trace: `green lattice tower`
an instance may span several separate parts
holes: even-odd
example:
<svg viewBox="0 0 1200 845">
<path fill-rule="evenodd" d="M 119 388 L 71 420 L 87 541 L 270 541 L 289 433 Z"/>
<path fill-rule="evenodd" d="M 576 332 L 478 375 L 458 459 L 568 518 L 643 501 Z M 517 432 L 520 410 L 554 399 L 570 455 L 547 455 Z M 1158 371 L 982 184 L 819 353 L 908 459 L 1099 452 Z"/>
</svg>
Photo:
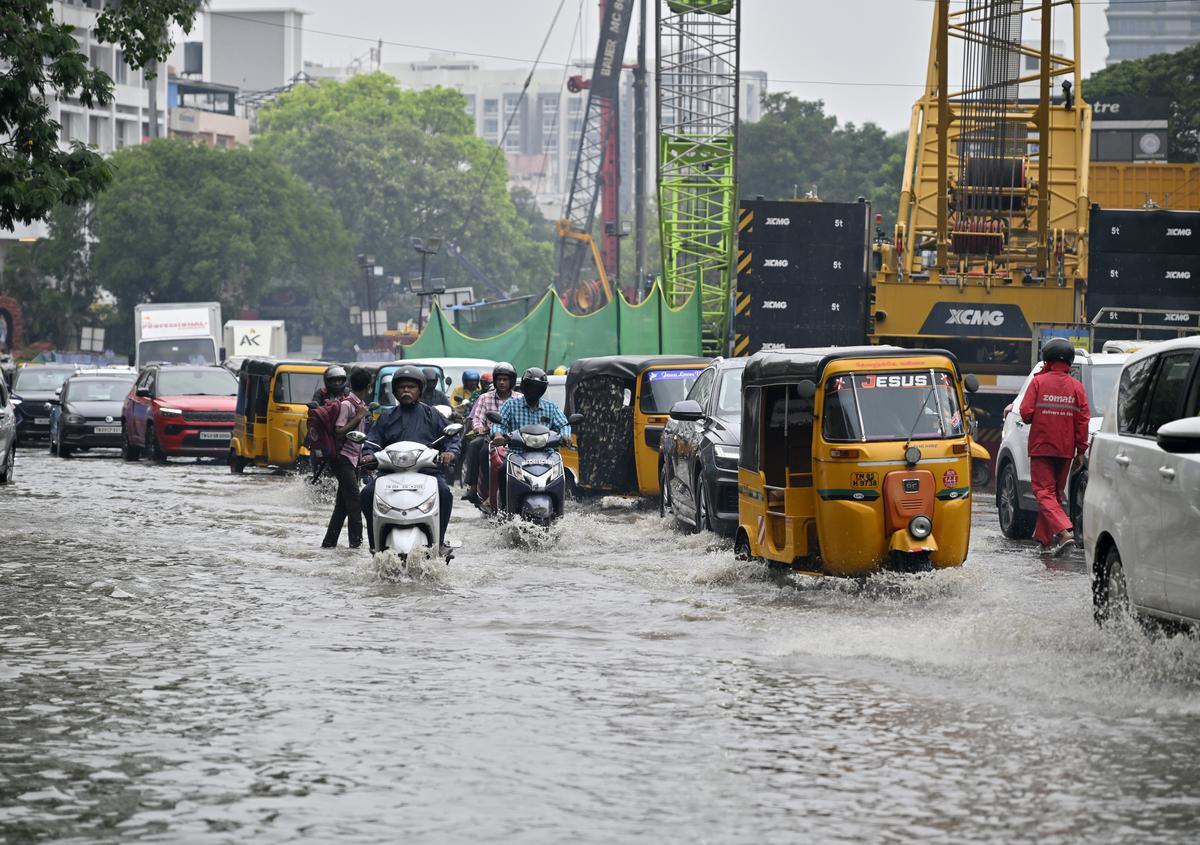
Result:
<svg viewBox="0 0 1200 845">
<path fill-rule="evenodd" d="M 657 7 L 657 107 L 660 132 L 658 151 L 658 187 L 664 290 L 671 305 L 679 305 L 699 289 L 704 350 L 708 354 L 725 354 L 728 341 L 734 259 L 737 202 L 735 165 L 738 114 L 739 0 L 659 0 Z"/>
</svg>

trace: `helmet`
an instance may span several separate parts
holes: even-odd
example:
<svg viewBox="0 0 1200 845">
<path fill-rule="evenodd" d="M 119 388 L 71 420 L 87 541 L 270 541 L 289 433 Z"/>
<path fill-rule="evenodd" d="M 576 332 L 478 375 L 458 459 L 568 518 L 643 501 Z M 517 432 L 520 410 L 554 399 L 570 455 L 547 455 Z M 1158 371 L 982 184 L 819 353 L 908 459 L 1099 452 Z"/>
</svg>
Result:
<svg viewBox="0 0 1200 845">
<path fill-rule="evenodd" d="M 422 369 L 412 365 L 402 365 L 393 372 L 392 377 L 392 389 L 394 393 L 398 385 L 403 381 L 409 381 L 417 384 L 419 389 L 424 390 L 426 383 L 426 378 Z"/>
<path fill-rule="evenodd" d="M 507 376 L 510 380 L 511 384 L 515 387 L 517 378 L 517 374 L 515 369 L 511 363 L 505 362 L 499 362 L 494 367 L 492 373 L 493 381 L 501 376 Z"/>
<path fill-rule="evenodd" d="M 324 386 L 331 391 L 341 391 L 347 383 L 348 378 L 346 370 L 342 366 L 332 365 L 325 369 L 323 376 Z"/>
<path fill-rule="evenodd" d="M 493 381 L 493 377 L 491 372 L 485 372 L 481 374 L 480 379 L 481 385 L 487 386 L 491 385 Z"/>
<path fill-rule="evenodd" d="M 554 375 L 558 376 L 567 375 L 568 373 L 568 369 L 565 365 L 560 365 L 554 369 Z"/>
<path fill-rule="evenodd" d="M 1074 360 L 1075 354 L 1074 346 L 1065 338 L 1058 337 L 1049 339 L 1042 347 L 1042 360 L 1046 363 L 1060 361 L 1069 364 Z"/>
<path fill-rule="evenodd" d="M 425 382 L 425 387 L 436 387 L 441 377 L 439 371 L 433 367 L 425 367 L 420 369 L 423 374 Z"/>
<path fill-rule="evenodd" d="M 523 395 L 528 399 L 535 401 L 539 400 L 545 393 L 548 387 L 548 377 L 542 368 L 533 367 L 526 370 L 522 377 L 520 388 Z"/>
<path fill-rule="evenodd" d="M 480 381 L 480 375 L 479 371 L 472 369 L 468 369 L 463 372 L 462 379 L 464 385 L 469 381 L 477 383 Z"/>
</svg>

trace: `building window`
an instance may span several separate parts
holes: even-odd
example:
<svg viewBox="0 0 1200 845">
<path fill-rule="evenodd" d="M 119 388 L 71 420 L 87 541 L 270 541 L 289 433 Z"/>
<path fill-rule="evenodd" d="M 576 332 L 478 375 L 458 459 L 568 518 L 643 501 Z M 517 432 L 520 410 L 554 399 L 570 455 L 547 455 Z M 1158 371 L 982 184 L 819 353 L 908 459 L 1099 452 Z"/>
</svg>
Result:
<svg viewBox="0 0 1200 845">
<path fill-rule="evenodd" d="M 465 95 L 466 104 L 465 107 L 465 113 L 474 119 L 476 112 L 476 100 L 475 95 Z"/>
<path fill-rule="evenodd" d="M 498 115 L 498 100 L 494 99 L 485 99 L 483 111 L 485 116 Z"/>
<path fill-rule="evenodd" d="M 124 55 L 123 51 L 117 50 L 115 54 L 114 83 L 123 85 L 128 84 L 128 71 L 129 69 L 124 60 Z"/>
<path fill-rule="evenodd" d="M 488 140 L 495 142 L 499 134 L 498 124 L 499 124 L 498 118 L 494 117 L 485 117 L 483 121 L 483 137 Z"/>
</svg>

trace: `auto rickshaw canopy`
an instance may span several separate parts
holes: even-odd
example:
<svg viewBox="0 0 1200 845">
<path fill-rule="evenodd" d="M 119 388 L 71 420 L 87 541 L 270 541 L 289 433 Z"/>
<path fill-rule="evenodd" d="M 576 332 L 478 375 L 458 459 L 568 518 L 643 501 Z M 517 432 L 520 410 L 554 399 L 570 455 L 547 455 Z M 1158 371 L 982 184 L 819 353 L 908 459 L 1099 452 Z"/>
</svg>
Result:
<svg viewBox="0 0 1200 845">
<path fill-rule="evenodd" d="M 952 353 L 941 349 L 913 349 L 882 345 L 869 345 L 850 347 L 826 347 L 768 350 L 757 352 L 747 363 L 743 377 L 743 391 L 748 387 L 798 383 L 807 379 L 818 385 L 826 368 L 831 362 L 849 359 L 943 356 L 949 360 L 953 366 L 956 377 L 960 375 L 957 360 Z"/>
<path fill-rule="evenodd" d="M 627 382 L 629 387 L 633 387 L 642 374 L 652 367 L 689 366 L 705 365 L 712 360 L 706 357 L 682 355 L 614 355 L 578 359 L 572 365 L 567 375 L 566 390 L 566 414 L 576 413 L 574 398 L 575 390 L 582 382 L 594 377 L 608 377 Z"/>
</svg>

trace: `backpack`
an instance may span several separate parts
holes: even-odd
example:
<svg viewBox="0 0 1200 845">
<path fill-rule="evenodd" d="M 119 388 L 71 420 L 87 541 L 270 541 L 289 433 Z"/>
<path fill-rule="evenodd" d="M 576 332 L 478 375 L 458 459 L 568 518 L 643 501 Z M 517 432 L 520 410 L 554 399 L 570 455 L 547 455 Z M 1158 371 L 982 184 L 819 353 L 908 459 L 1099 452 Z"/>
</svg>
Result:
<svg viewBox="0 0 1200 845">
<path fill-rule="evenodd" d="M 318 406 L 308 408 L 307 431 L 303 444 L 311 452 L 318 449 L 324 456 L 334 456 L 340 449 L 335 433 L 341 400 L 328 400 Z"/>
</svg>

